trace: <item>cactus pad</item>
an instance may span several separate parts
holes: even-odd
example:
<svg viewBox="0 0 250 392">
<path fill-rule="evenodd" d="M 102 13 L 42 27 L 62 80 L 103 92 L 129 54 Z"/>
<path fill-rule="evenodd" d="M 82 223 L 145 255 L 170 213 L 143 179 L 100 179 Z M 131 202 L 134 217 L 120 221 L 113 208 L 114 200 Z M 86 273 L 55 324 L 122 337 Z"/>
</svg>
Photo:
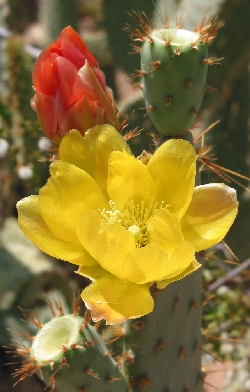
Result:
<svg viewBox="0 0 250 392">
<path fill-rule="evenodd" d="M 200 34 L 182 29 L 160 29 L 152 31 L 142 45 L 141 59 L 143 90 L 146 106 L 149 116 L 160 133 L 170 136 L 180 136 L 186 133 L 193 124 L 197 116 L 206 86 L 207 65 L 206 61 L 207 55 L 207 44 L 200 40 Z"/>
</svg>

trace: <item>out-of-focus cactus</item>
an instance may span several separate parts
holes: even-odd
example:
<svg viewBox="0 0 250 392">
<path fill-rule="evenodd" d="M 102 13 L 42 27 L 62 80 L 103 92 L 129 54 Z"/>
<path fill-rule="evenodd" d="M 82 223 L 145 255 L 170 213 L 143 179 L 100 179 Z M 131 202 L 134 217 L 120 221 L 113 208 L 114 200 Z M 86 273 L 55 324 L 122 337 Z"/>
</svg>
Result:
<svg viewBox="0 0 250 392">
<path fill-rule="evenodd" d="M 41 307 L 43 294 L 50 287 L 51 290 L 56 290 L 65 298 L 70 298 L 71 292 L 68 280 L 60 266 L 56 266 L 52 259 L 49 259 L 44 255 L 24 236 L 19 227 L 15 218 L 5 218 L 5 220 L 0 232 L 0 241 L 1 245 L 0 254 L 0 267 L 1 271 L 0 286 L 1 305 L 0 306 L 0 344 L 8 344 L 13 336 L 12 332 L 20 323 L 21 312 L 17 307 L 33 309 Z"/>
<path fill-rule="evenodd" d="M 104 19 L 103 23 L 108 36 L 108 38 L 114 58 L 115 64 L 123 69 L 129 75 L 135 72 L 135 70 L 139 69 L 140 61 L 137 56 L 131 56 L 127 55 L 133 51 L 130 39 L 128 35 L 124 29 L 127 24 L 132 24 L 135 28 L 137 25 L 137 21 L 131 19 L 130 13 L 134 9 L 138 11 L 143 11 L 150 19 L 153 15 L 154 9 L 154 3 L 150 0 L 136 0 L 136 4 L 133 0 L 104 0 L 103 3 Z"/>
<path fill-rule="evenodd" d="M 215 85 L 219 93 L 212 96 L 207 95 L 204 102 L 209 118 L 215 120 L 220 119 L 219 125 L 209 133 L 211 143 L 215 146 L 214 152 L 220 163 L 223 166 L 244 175 L 248 175 L 247 158 L 249 151 L 248 145 L 249 123 L 249 69 L 248 71 L 250 55 L 249 49 L 250 41 L 250 28 L 249 24 L 250 4 L 248 1 L 243 1 L 238 0 L 234 1 L 227 0 L 222 3 L 222 5 L 218 15 L 220 19 L 224 21 L 224 26 L 218 31 L 217 38 L 211 43 L 210 52 L 212 56 L 219 56 L 224 58 L 221 67 L 217 67 L 215 72 L 211 72 L 208 76 L 209 84 Z M 244 190 L 237 184 L 234 184 L 239 194 Z M 240 242 L 238 251 L 244 247 Z M 245 257 L 249 254 L 248 250 Z"/>
<path fill-rule="evenodd" d="M 204 106 L 208 115 L 208 120 L 212 122 L 220 118 L 220 124 L 210 132 L 207 137 L 209 143 L 214 144 L 214 153 L 221 165 L 241 175 L 249 176 L 249 104 L 250 100 L 249 69 L 250 54 L 249 50 L 250 44 L 250 25 L 249 21 L 250 9 L 250 3 L 246 1 L 234 0 L 236 1 L 225 0 L 221 5 L 219 16 L 225 23 L 224 27 L 219 31 L 217 39 L 211 43 L 210 51 L 212 56 L 220 56 L 224 57 L 222 65 L 209 75 L 208 83 L 218 88 L 219 94 L 205 97 Z M 250 242 L 245 240 L 250 237 L 250 227 L 249 223 L 250 217 L 250 204 L 249 193 L 244 191 L 243 187 L 236 183 L 235 186 L 241 200 L 238 216 L 233 227 L 228 236 L 227 239 L 234 251 L 240 259 L 245 259 L 249 257 L 250 249 Z M 247 187 L 249 182 L 238 178 L 239 182 Z M 210 173 L 206 178 L 210 181 L 214 180 L 214 176 Z"/>
<path fill-rule="evenodd" d="M 77 30 L 77 4 L 76 0 L 40 0 L 39 15 L 39 20 L 41 24 L 43 31 L 44 38 L 42 42 L 43 46 L 48 45 L 58 37 L 63 29 L 69 25 L 73 28 Z"/>
<path fill-rule="evenodd" d="M 15 35 L 7 39 L 6 48 L 6 76 L 4 80 L 6 91 L 3 97 L 2 104 L 3 109 L 0 114 L 1 122 L 0 136 L 9 143 L 8 157 L 5 161 L 5 177 L 2 179 L 8 183 L 1 188 L 5 192 L 2 196 L 4 204 L 4 215 L 12 214 L 17 198 L 32 193 L 34 189 L 38 189 L 44 181 L 46 177 L 47 164 L 39 162 L 42 154 L 38 149 L 38 141 L 42 134 L 39 130 L 39 125 L 34 112 L 30 106 L 30 97 L 33 92 L 31 78 L 31 72 L 33 65 L 32 58 L 26 53 L 23 40 Z"/>
<path fill-rule="evenodd" d="M 9 11 L 8 15 L 6 19 L 7 25 L 10 31 L 15 34 L 21 34 L 27 26 L 29 24 L 34 22 L 36 18 L 37 8 L 38 2 L 34 2 L 29 0 L 7 0 L 8 5 L 9 7 Z"/>
</svg>

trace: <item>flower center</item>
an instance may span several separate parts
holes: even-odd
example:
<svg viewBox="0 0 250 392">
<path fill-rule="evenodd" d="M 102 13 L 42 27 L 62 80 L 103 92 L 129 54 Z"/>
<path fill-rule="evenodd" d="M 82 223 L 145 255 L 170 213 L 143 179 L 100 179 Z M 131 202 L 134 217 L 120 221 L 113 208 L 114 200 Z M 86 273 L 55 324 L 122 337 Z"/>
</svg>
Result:
<svg viewBox="0 0 250 392">
<path fill-rule="evenodd" d="M 123 211 L 118 210 L 115 203 L 112 200 L 109 202 L 111 210 L 103 210 L 101 213 L 103 220 L 106 224 L 110 224 L 118 222 L 127 230 L 131 232 L 134 236 L 135 242 L 138 248 L 146 246 L 150 241 L 150 235 L 147 229 L 147 222 L 149 218 L 153 215 L 157 207 L 160 208 L 163 208 L 163 203 L 158 207 L 158 203 L 152 200 L 147 206 L 144 201 L 138 204 L 131 200 L 127 201 L 126 205 Z"/>
</svg>

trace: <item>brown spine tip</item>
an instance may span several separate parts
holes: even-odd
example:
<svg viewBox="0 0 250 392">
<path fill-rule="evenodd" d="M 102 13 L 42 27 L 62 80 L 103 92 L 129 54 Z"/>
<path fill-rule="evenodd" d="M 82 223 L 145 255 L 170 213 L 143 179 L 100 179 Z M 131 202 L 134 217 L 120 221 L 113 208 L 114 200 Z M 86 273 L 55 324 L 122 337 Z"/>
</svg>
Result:
<svg viewBox="0 0 250 392">
<path fill-rule="evenodd" d="M 196 27 L 194 31 L 200 34 L 200 36 L 199 41 L 208 44 L 216 35 L 219 30 L 223 27 L 224 23 L 225 22 L 219 21 L 217 20 L 217 16 L 214 16 L 214 15 L 209 18 L 208 19 L 206 14 L 205 14 L 202 19 L 200 24 Z"/>
<path fill-rule="evenodd" d="M 65 313 L 64 312 L 62 305 L 60 301 L 55 300 L 54 303 L 55 301 L 55 307 L 58 312 L 59 312 L 59 316 L 64 316 Z"/>
<path fill-rule="evenodd" d="M 86 367 L 88 368 L 85 368 L 84 372 L 95 378 L 99 379 L 99 378 L 98 374 L 93 371 L 90 367 Z"/>
<path fill-rule="evenodd" d="M 173 58 L 175 56 L 179 56 L 181 53 L 181 49 L 180 48 L 176 48 L 173 53 Z"/>
<path fill-rule="evenodd" d="M 153 72 L 153 71 L 161 66 L 161 62 L 159 61 L 153 61 L 152 63 L 152 67 L 151 72 Z"/>
<path fill-rule="evenodd" d="M 179 12 L 180 13 L 175 12 L 174 19 L 174 21 L 176 25 L 176 29 L 181 29 L 183 26 L 186 18 L 186 14 L 183 9 Z"/>
<path fill-rule="evenodd" d="M 154 39 L 150 36 L 149 36 L 146 38 L 149 43 L 152 44 L 154 43 Z"/>
<path fill-rule="evenodd" d="M 80 333 L 82 333 L 84 329 L 86 324 L 85 325 L 85 321 L 84 320 L 78 329 L 78 333 L 82 334 Z"/>
<path fill-rule="evenodd" d="M 88 325 L 90 323 L 91 319 L 91 312 L 88 308 L 85 312 L 84 317 L 85 325 Z"/>
<path fill-rule="evenodd" d="M 72 343 L 70 346 L 71 350 L 72 349 L 82 348 L 82 346 L 78 344 L 80 343 L 78 342 L 76 343 Z"/>
<path fill-rule="evenodd" d="M 132 325 L 132 327 L 136 330 L 143 330 L 145 328 L 145 324 L 142 320 L 139 320 L 135 321 Z"/>
<path fill-rule="evenodd" d="M 140 135 L 141 131 L 142 130 L 138 129 L 138 127 L 133 130 L 126 132 L 124 136 L 124 140 L 128 141 L 129 140 Z"/>
<path fill-rule="evenodd" d="M 78 316 L 79 314 L 81 302 L 81 298 L 79 294 L 76 298 L 74 294 L 72 305 L 72 312 L 73 316 Z"/>
<path fill-rule="evenodd" d="M 67 346 L 63 345 L 61 348 L 63 352 L 67 352 L 69 348 Z"/>
<path fill-rule="evenodd" d="M 49 361 L 50 369 L 53 370 L 54 365 L 55 361 L 52 359 Z"/>
<path fill-rule="evenodd" d="M 128 24 L 127 24 L 124 29 L 127 33 L 128 32 L 132 40 L 137 41 L 144 42 L 146 37 L 145 33 L 139 29 L 138 28 L 134 28 Z"/>
<path fill-rule="evenodd" d="M 190 48 L 193 49 L 197 50 L 198 52 L 199 50 L 199 49 L 197 45 L 197 42 L 194 42 L 190 44 Z"/>
<path fill-rule="evenodd" d="M 131 38 L 137 41 L 141 41 L 142 42 L 146 40 L 151 31 L 155 29 L 157 27 L 156 26 L 152 19 L 151 19 L 147 16 L 145 12 L 141 12 L 132 10 L 132 12 L 128 14 L 135 20 L 138 26 L 138 28 L 134 28 L 132 27 L 128 24 L 126 25 L 124 30 L 126 30 L 131 36 Z"/>
<path fill-rule="evenodd" d="M 30 355 L 31 351 L 31 349 L 27 347 L 23 346 L 22 348 L 20 347 L 15 347 L 10 349 L 12 350 L 8 352 L 14 353 L 13 352 L 18 354 L 19 355 L 23 357 L 28 357 Z"/>
<path fill-rule="evenodd" d="M 192 108 L 191 113 L 198 116 L 200 113 L 198 110 L 193 109 Z"/>
<path fill-rule="evenodd" d="M 166 343 L 162 340 L 161 340 L 157 342 L 156 345 L 156 349 L 159 351 L 163 351 L 166 345 Z"/>
<path fill-rule="evenodd" d="M 129 52 L 129 54 L 141 54 L 142 50 L 141 46 L 135 45 L 137 44 L 132 44 L 132 47 L 134 51 L 133 52 Z"/>
<path fill-rule="evenodd" d="M 85 340 L 84 344 L 86 348 L 88 348 L 93 346 L 93 342 L 91 341 Z"/>
<path fill-rule="evenodd" d="M 196 300 L 192 300 L 190 304 L 191 309 L 199 308 L 198 307 L 198 301 Z"/>
<path fill-rule="evenodd" d="M 172 97 L 168 96 L 169 97 L 166 97 L 165 101 L 166 99 L 166 105 L 169 106 L 170 105 L 172 101 Z"/>
<path fill-rule="evenodd" d="M 152 296 L 158 295 L 157 294 L 159 290 L 160 289 L 158 289 L 156 284 L 153 284 L 150 288 L 150 292 Z M 152 139 L 156 141 L 156 143 L 160 141 L 160 140 L 156 134 L 155 137 L 156 138 Z"/>
<path fill-rule="evenodd" d="M 137 72 L 137 73 L 131 75 L 130 77 L 133 78 L 137 78 L 146 76 L 148 72 L 147 72 L 144 70 L 140 70 L 138 71 Z"/>
<path fill-rule="evenodd" d="M 177 308 L 179 306 L 180 302 L 180 298 L 178 297 L 176 297 L 174 301 L 174 307 Z"/>
<path fill-rule="evenodd" d="M 134 364 L 134 356 L 131 351 L 130 349 L 129 351 L 125 351 L 123 355 L 123 358 L 126 364 L 129 366 L 133 364 Z"/>
<path fill-rule="evenodd" d="M 141 83 L 137 82 L 135 83 L 133 83 L 132 86 L 136 89 L 142 90 L 143 89 L 143 85 Z"/>
<path fill-rule="evenodd" d="M 61 366 L 65 366 L 69 367 L 69 365 L 66 358 L 64 357 L 62 357 L 61 360 Z"/>
<path fill-rule="evenodd" d="M 155 110 L 155 107 L 152 105 L 150 105 L 146 107 L 147 113 Z"/>
<path fill-rule="evenodd" d="M 218 93 L 218 89 L 208 85 L 205 86 L 205 91 L 213 94 L 214 93 Z"/>
<path fill-rule="evenodd" d="M 115 381 L 119 381 L 121 379 L 116 377 L 107 376 L 106 379 L 106 381 L 111 382 Z"/>
<path fill-rule="evenodd" d="M 139 379 L 138 384 L 140 388 L 144 388 L 149 385 L 153 383 L 153 380 L 152 380 L 147 377 L 143 377 Z"/>
<path fill-rule="evenodd" d="M 166 40 L 165 41 L 165 46 L 167 46 L 167 47 L 171 45 L 171 38 L 170 38 Z"/>
<path fill-rule="evenodd" d="M 193 85 L 191 81 L 186 81 L 185 84 L 187 92 L 192 86 Z"/>
<path fill-rule="evenodd" d="M 25 317 L 30 321 L 39 329 L 40 329 L 44 326 L 43 325 L 34 314 L 32 311 L 28 310 L 26 310 L 19 308 L 22 312 Z"/>
<path fill-rule="evenodd" d="M 210 57 L 212 58 L 205 58 L 202 60 L 202 64 L 205 65 L 221 65 L 220 61 L 221 61 L 225 58 L 221 57 L 223 58 L 216 58 Z"/>
<path fill-rule="evenodd" d="M 50 385 L 51 387 L 51 392 L 55 392 L 56 391 L 55 387 L 56 389 L 56 384 L 57 374 L 54 373 L 50 378 L 49 382 L 46 386 L 45 389 L 47 389 Z"/>
</svg>

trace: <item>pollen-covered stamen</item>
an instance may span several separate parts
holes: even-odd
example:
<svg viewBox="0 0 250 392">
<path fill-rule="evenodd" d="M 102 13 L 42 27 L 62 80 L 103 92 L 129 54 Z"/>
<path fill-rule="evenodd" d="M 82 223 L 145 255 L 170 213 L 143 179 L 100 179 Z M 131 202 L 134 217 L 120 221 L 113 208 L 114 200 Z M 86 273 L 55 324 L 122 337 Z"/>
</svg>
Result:
<svg viewBox="0 0 250 392">
<path fill-rule="evenodd" d="M 133 234 L 135 239 L 136 247 L 140 248 L 146 246 L 150 241 L 150 235 L 147 229 L 147 223 L 148 219 L 152 216 L 157 208 L 165 208 L 163 201 L 160 205 L 152 199 L 148 205 L 142 200 L 140 204 L 136 203 L 132 200 L 127 201 L 127 204 L 123 211 L 118 210 L 115 203 L 112 201 L 109 202 L 111 209 L 110 211 L 104 210 L 101 213 L 104 223 L 108 224 L 112 224 L 118 222 L 125 228 Z"/>
</svg>

